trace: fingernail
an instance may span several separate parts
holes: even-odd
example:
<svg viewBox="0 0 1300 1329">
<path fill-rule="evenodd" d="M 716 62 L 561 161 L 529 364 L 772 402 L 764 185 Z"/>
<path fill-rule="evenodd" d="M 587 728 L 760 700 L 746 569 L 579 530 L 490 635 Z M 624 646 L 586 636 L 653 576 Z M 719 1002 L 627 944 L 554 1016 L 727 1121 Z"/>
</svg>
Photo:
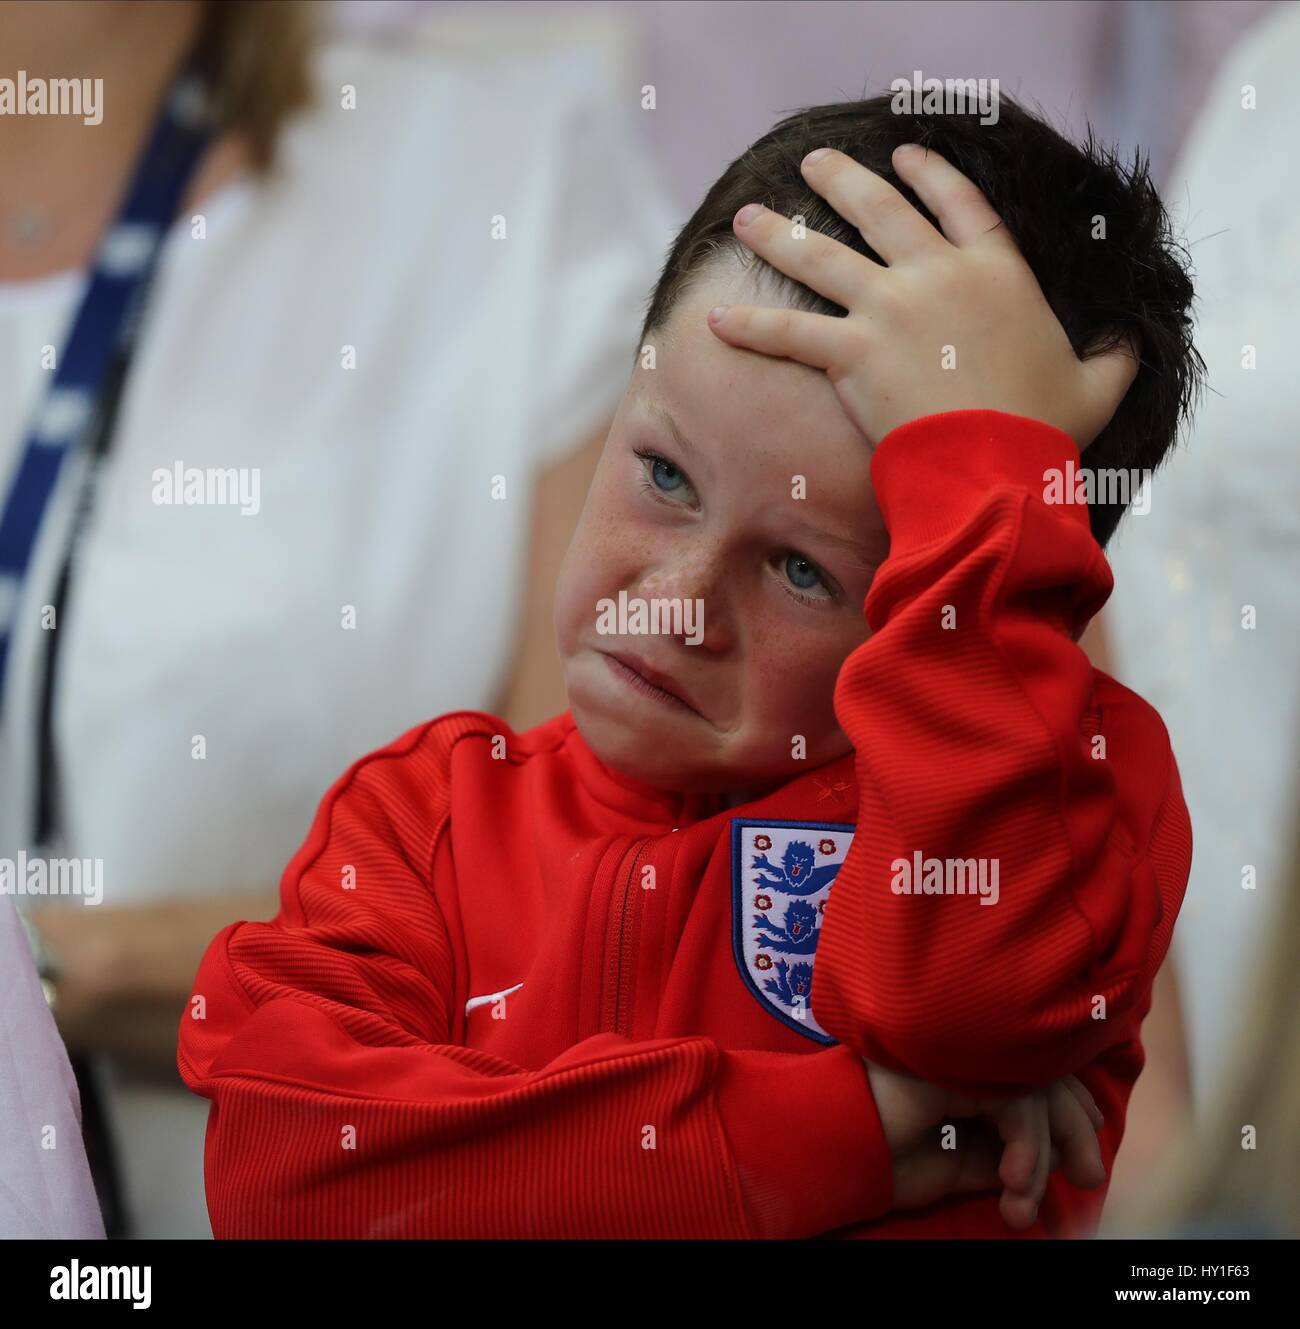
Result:
<svg viewBox="0 0 1300 1329">
<path fill-rule="evenodd" d="M 805 156 L 801 163 L 801 167 L 806 167 L 817 162 L 829 154 L 830 148 L 822 147 L 812 151 Z"/>
<path fill-rule="evenodd" d="M 739 224 L 744 225 L 748 224 L 757 218 L 763 211 L 762 206 L 756 203 L 752 203 L 743 207 L 737 214 L 735 220 Z"/>
<path fill-rule="evenodd" d="M 712 308 L 709 312 L 708 317 L 709 321 L 715 323 L 721 321 L 730 306 L 720 305 Z"/>
</svg>

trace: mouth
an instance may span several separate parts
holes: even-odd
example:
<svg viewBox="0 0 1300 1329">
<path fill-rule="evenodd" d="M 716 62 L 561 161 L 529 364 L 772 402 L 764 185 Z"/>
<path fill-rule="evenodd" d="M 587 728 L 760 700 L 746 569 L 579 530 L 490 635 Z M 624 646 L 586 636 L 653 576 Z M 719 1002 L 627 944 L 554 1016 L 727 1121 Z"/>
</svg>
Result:
<svg viewBox="0 0 1300 1329">
<path fill-rule="evenodd" d="M 700 713 L 683 694 L 683 689 L 671 676 L 654 669 L 638 657 L 626 652 L 601 652 L 606 658 L 613 673 L 624 682 L 643 695 L 673 707 L 698 716 Z"/>
</svg>

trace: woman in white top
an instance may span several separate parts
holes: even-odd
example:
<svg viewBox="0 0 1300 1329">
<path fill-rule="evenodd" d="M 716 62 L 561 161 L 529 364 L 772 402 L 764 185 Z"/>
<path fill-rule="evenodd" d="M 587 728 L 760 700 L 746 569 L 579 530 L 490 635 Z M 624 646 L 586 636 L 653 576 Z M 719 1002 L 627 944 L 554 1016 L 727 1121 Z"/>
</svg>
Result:
<svg viewBox="0 0 1300 1329">
<path fill-rule="evenodd" d="M 0 856 L 69 856 L 102 863 L 103 904 L 22 899 L 59 968 L 55 1013 L 68 1046 L 94 1052 L 88 1074 L 103 1095 L 133 1236 L 207 1236 L 201 1165 L 207 1103 L 186 1094 L 175 1071 L 176 1032 L 204 946 L 226 922 L 274 914 L 278 880 L 327 785 L 358 755 L 438 712 L 480 707 L 525 727 L 564 707 L 550 624 L 551 583 L 632 358 L 642 302 L 670 237 L 671 217 L 636 146 L 637 93 L 617 19 L 590 12 L 579 32 L 517 13 L 490 23 L 450 15 L 387 46 L 340 39 L 312 53 L 299 33 L 300 7 L 121 3 L 0 9 L 0 51 L 32 77 L 103 77 L 103 121 L 0 116 L 0 497 L 4 494 L 46 380 L 42 349 L 62 346 L 96 249 L 168 82 L 194 40 L 211 43 L 226 78 L 240 82 L 244 110 L 212 145 L 166 239 L 94 504 L 79 538 L 60 633 L 51 722 L 59 812 L 48 844 L 33 843 L 46 607 L 72 531 L 78 466 L 65 464 L 12 612 L 12 648 L 0 708 Z M 241 504 L 169 502 L 158 475 L 235 468 L 248 483 Z"/>
</svg>

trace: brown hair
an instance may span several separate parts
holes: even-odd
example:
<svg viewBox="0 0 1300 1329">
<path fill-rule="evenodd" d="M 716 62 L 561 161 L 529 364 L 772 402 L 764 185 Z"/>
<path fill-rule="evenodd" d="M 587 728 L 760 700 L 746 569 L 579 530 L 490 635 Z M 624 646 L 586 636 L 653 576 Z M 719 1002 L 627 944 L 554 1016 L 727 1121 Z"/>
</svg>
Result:
<svg viewBox="0 0 1300 1329">
<path fill-rule="evenodd" d="M 214 91 L 222 129 L 238 132 L 247 143 L 253 167 L 262 172 L 272 166 L 278 134 L 289 117 L 312 100 L 310 59 L 318 31 L 318 4 L 313 0 L 209 0 L 198 40 L 198 57 Z"/>
</svg>

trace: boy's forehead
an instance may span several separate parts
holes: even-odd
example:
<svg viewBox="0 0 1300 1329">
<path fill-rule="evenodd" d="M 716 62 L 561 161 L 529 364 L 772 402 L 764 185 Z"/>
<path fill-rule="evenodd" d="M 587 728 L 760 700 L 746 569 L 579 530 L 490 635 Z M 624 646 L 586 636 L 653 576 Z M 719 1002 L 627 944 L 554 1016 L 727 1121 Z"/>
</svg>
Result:
<svg viewBox="0 0 1300 1329">
<path fill-rule="evenodd" d="M 824 472 L 832 467 L 845 479 L 869 471 L 869 453 L 865 441 L 845 414 L 827 376 L 819 369 L 727 345 L 707 325 L 707 313 L 717 302 L 749 302 L 755 298 L 738 281 L 710 282 L 691 291 L 675 308 L 661 337 L 655 339 L 654 369 L 639 361 L 629 395 L 639 417 L 663 432 L 682 451 L 682 465 L 743 461 L 748 465 L 770 464 L 789 474 L 805 471 L 811 465 Z"/>
</svg>

